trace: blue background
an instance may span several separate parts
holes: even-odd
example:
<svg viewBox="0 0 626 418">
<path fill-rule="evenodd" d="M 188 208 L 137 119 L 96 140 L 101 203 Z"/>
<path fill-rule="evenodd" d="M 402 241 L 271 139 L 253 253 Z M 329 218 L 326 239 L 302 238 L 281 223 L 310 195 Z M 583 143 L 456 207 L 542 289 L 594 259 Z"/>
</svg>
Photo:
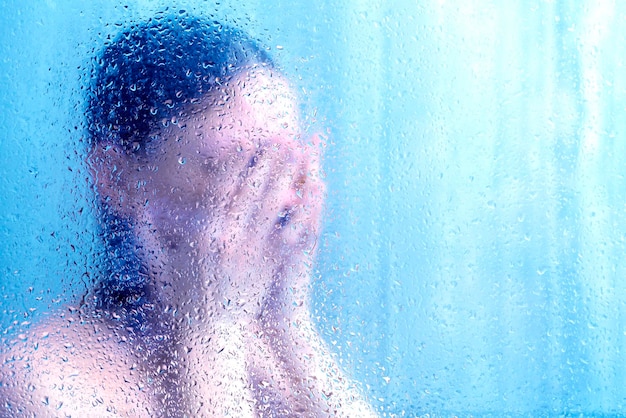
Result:
<svg viewBox="0 0 626 418">
<path fill-rule="evenodd" d="M 0 300 L 2 331 L 36 319 L 67 303 L 75 303 L 91 281 L 98 245 L 84 154 L 83 89 L 90 76 L 89 62 L 105 41 L 130 22 L 166 9 L 204 15 L 240 27 L 266 45 L 300 92 L 307 131 L 327 134 L 325 169 L 329 199 L 314 286 L 315 313 L 321 330 L 346 369 L 360 380 L 381 415 L 483 415 L 540 416 L 624 414 L 626 399 L 626 180 L 626 4 L 617 1 L 355 0 L 347 3 L 337 0 L 205 1 L 33 1 L 3 0 L 0 24 Z"/>
</svg>

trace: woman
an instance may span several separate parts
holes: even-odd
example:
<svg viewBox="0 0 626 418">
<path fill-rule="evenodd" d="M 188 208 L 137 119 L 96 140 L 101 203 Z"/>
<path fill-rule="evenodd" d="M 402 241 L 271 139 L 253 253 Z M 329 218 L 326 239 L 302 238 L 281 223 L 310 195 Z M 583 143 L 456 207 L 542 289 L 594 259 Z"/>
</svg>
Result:
<svg viewBox="0 0 626 418">
<path fill-rule="evenodd" d="M 216 23 L 178 17 L 158 19 L 131 28 L 111 42 L 96 61 L 87 114 L 91 144 L 89 160 L 104 227 L 103 273 L 95 289 L 86 295 L 80 307 L 60 313 L 17 337 L 3 361 L 1 393 L 5 416 L 27 415 L 122 416 L 368 416 L 373 414 L 356 389 L 342 374 L 310 321 L 308 289 L 324 190 L 318 175 L 320 159 L 317 137 L 301 138 L 297 104 L 287 81 L 277 72 L 267 54 L 241 32 Z"/>
</svg>

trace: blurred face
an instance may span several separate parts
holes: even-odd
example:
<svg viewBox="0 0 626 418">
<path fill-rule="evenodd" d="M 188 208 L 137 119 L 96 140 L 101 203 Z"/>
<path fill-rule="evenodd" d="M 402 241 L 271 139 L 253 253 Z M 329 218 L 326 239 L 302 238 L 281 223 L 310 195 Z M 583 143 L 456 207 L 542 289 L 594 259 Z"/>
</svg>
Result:
<svg viewBox="0 0 626 418">
<path fill-rule="evenodd" d="M 238 75 L 220 90 L 187 107 L 179 120 L 170 120 L 156 131 L 146 146 L 145 155 L 123 153 L 118 147 L 98 148 L 97 189 L 119 212 L 133 218 L 146 260 L 162 282 L 159 287 L 171 301 L 187 297 L 181 288 L 193 293 L 197 283 L 195 278 L 201 278 L 203 286 L 210 286 L 217 274 L 222 280 L 217 291 L 231 300 L 256 300 L 255 306 L 261 307 L 260 301 L 275 279 L 288 270 L 297 276 L 303 260 L 289 261 L 309 249 L 319 221 L 323 186 L 318 180 L 319 160 L 314 146 L 304 145 L 300 139 L 297 101 L 284 78 L 263 68 Z"/>
<path fill-rule="evenodd" d="M 184 120 L 171 122 L 159 132 L 154 150 L 148 149 L 152 167 L 140 173 L 138 181 L 146 181 L 137 203 L 147 199 L 153 215 L 161 221 L 188 227 L 199 224 L 208 214 L 218 212 L 230 201 L 243 179 L 248 168 L 268 161 L 288 163 L 290 151 L 295 149 L 299 126 L 297 104 L 287 83 L 282 77 L 267 70 L 254 70 L 235 77 L 228 86 L 214 92 L 200 102 L 187 107 Z"/>
</svg>

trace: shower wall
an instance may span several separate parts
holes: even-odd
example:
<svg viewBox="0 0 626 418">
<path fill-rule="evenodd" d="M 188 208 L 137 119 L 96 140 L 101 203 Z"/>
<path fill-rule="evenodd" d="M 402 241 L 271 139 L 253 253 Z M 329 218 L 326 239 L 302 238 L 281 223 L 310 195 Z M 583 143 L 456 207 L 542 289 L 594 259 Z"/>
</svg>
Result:
<svg viewBox="0 0 626 418">
<path fill-rule="evenodd" d="M 346 369 L 358 379 L 381 415 L 517 414 L 525 416 L 576 413 L 623 413 L 626 396 L 626 290 L 624 253 L 626 244 L 626 117 L 626 24 L 626 5 L 613 1 L 550 1 L 428 0 L 352 1 L 347 5 L 337 0 L 219 1 L 48 1 L 36 3 L 4 0 L 0 31 L 0 321 L 3 330 L 48 314 L 66 303 L 77 303 L 94 278 L 98 244 L 89 175 L 85 162 L 84 90 L 90 78 L 90 60 L 107 40 L 131 21 L 145 19 L 158 12 L 202 14 L 242 28 L 264 44 L 299 91 L 307 133 L 323 133 L 328 197 L 313 288 L 315 317 L 324 336 Z"/>
</svg>

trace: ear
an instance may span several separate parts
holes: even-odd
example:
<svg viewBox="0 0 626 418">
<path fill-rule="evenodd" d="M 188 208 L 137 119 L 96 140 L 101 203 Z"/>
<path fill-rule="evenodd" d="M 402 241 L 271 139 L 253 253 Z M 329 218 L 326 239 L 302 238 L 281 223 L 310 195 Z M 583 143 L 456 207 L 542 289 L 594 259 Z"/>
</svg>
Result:
<svg viewBox="0 0 626 418">
<path fill-rule="evenodd" d="M 93 145 L 88 156 L 88 164 L 97 198 L 99 199 L 102 204 L 106 204 L 119 213 L 124 213 L 128 198 L 126 190 L 127 189 L 129 166 L 129 159 L 125 152 L 119 145 L 103 141 Z"/>
</svg>

